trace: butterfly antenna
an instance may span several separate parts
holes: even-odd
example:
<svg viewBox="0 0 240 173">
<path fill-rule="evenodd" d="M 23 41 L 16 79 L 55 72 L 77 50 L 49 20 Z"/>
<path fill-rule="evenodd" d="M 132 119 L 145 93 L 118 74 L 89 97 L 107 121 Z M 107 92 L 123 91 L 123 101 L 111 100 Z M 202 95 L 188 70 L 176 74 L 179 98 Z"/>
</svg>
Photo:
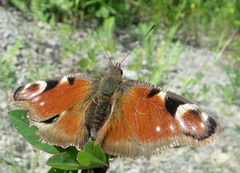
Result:
<svg viewBox="0 0 240 173">
<path fill-rule="evenodd" d="M 151 28 L 138 42 L 133 48 L 133 49 L 130 50 L 120 63 L 121 65 L 125 60 L 133 51 L 146 37 L 156 26 L 156 24 L 154 24 Z"/>
<path fill-rule="evenodd" d="M 99 40 L 101 44 L 104 49 L 106 55 L 111 63 L 112 67 L 113 65 L 113 64 L 107 51 L 98 33 L 95 26 L 93 25 L 92 24 L 93 31 L 96 33 Z"/>
</svg>

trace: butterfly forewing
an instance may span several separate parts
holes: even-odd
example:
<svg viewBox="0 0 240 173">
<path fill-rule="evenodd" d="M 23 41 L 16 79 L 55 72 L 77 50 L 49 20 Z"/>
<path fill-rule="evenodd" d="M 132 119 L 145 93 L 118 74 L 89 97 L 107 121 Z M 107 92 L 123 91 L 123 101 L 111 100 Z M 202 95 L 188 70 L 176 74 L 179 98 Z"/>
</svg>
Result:
<svg viewBox="0 0 240 173">
<path fill-rule="evenodd" d="M 67 147 L 73 145 L 80 148 L 84 145 L 87 140 L 87 131 L 85 125 L 85 121 L 86 113 L 90 104 L 93 100 L 93 96 L 99 84 L 99 78 L 94 76 L 86 75 L 78 75 L 74 76 L 66 76 L 61 78 L 57 78 L 51 79 L 44 81 L 39 81 L 28 84 L 24 86 L 20 87 L 13 92 L 12 96 L 15 104 L 19 105 L 23 108 L 29 110 L 28 115 L 31 125 L 38 127 L 37 133 L 40 137 L 42 141 L 47 142 L 51 144 L 58 145 L 63 147 Z"/>
</svg>

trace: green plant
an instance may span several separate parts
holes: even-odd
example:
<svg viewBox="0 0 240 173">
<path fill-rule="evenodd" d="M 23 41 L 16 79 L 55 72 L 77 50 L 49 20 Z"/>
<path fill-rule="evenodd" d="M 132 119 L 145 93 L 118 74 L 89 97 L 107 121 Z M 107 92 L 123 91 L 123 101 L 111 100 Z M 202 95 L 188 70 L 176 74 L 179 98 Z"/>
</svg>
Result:
<svg viewBox="0 0 240 173">
<path fill-rule="evenodd" d="M 0 75 L 1 73 L 0 80 L 0 86 L 4 87 L 7 90 L 11 89 L 16 83 L 16 76 L 17 70 L 14 65 L 13 63 L 13 59 L 20 47 L 22 43 L 22 40 L 18 40 L 8 52 L 8 55 L 5 57 L 1 57 L 0 60 Z"/>
<path fill-rule="evenodd" d="M 73 28 L 71 28 L 71 26 L 67 24 L 64 24 L 59 28 L 56 30 L 61 38 L 61 44 L 63 48 L 63 50 L 61 56 L 64 58 L 68 58 L 69 56 L 76 55 L 79 59 L 79 66 L 81 67 L 81 71 L 86 72 L 87 70 L 90 71 L 95 67 L 96 61 L 96 46 L 93 35 L 93 31 L 89 29 L 87 31 L 88 35 L 86 39 L 87 40 L 77 39 L 71 39 L 71 35 L 75 32 Z M 72 68 L 76 68 L 76 66 L 74 63 L 75 67 L 69 67 Z"/>
<path fill-rule="evenodd" d="M 225 66 L 225 70 L 228 76 L 229 81 L 230 82 L 225 85 L 218 85 L 218 88 L 217 88 L 220 94 L 222 94 L 224 99 L 227 104 L 228 105 L 237 104 L 235 105 L 240 105 L 240 70 L 239 68 L 240 64 L 240 60 L 238 59 L 230 59 L 230 60 L 229 64 Z"/>
<path fill-rule="evenodd" d="M 67 24 L 62 25 L 57 31 L 61 38 L 61 44 L 64 48 L 63 50 L 62 57 L 67 58 L 72 55 L 77 55 L 79 58 L 79 66 L 81 67 L 81 71 L 86 72 L 87 70 L 89 71 L 93 71 L 93 67 L 94 69 L 97 61 L 96 58 L 96 52 L 103 51 L 105 51 L 103 46 L 99 40 L 98 41 L 97 35 L 98 34 L 101 39 L 103 43 L 106 47 L 106 51 L 110 52 L 114 52 L 116 51 L 118 46 L 113 38 L 113 34 L 115 29 L 115 19 L 114 17 L 110 17 L 104 21 L 103 26 L 99 28 L 96 30 L 97 34 L 95 33 L 93 29 L 89 28 L 87 31 L 88 35 L 86 39 L 85 40 L 79 39 L 72 40 L 71 38 L 71 34 L 75 32 L 73 28 L 69 27 L 71 26 Z"/>
<path fill-rule="evenodd" d="M 43 0 L 10 0 L 10 2 L 27 16 L 32 16 L 35 20 L 47 22 L 54 24 L 58 22 L 68 22 L 73 23 L 76 27 L 81 22 L 85 21 L 91 23 L 95 23 L 102 25 L 107 20 L 112 17 L 115 19 L 113 23 L 117 26 L 127 27 L 134 24 L 153 22 L 158 24 L 161 29 L 167 31 L 169 36 L 167 37 L 171 40 L 180 30 L 183 34 L 181 41 L 187 42 L 188 39 L 193 37 L 201 41 L 203 35 L 212 38 L 209 41 L 211 46 L 215 47 L 217 43 L 219 34 L 224 32 L 228 34 L 231 30 L 240 26 L 240 1 L 226 1 L 228 0 L 215 1 L 199 0 L 201 1 L 189 0 L 180 1 L 178 0 L 155 0 L 151 1 L 141 0 L 132 1 L 96 0 L 49 0 L 51 1 Z"/>
<path fill-rule="evenodd" d="M 24 16 L 29 16 L 30 12 L 28 6 L 28 1 L 24 0 L 10 0 L 10 1 L 12 4 L 14 6 L 24 14 L 26 15 Z"/>
<path fill-rule="evenodd" d="M 170 69 L 169 68 L 177 63 L 179 59 L 179 56 L 182 51 L 184 47 L 180 42 L 176 42 L 168 45 L 168 47 L 164 46 L 166 47 L 165 50 L 160 49 L 156 51 L 156 55 L 155 57 L 157 61 L 157 65 L 153 67 L 152 72 L 153 70 L 153 74 L 150 80 L 151 82 L 156 84 L 160 82 L 160 80 L 166 71 Z"/>
<path fill-rule="evenodd" d="M 102 27 L 99 28 L 97 32 L 99 36 L 103 42 L 104 45 L 107 51 L 114 52 L 117 50 L 117 45 L 114 39 L 113 39 L 115 27 L 116 27 L 115 23 L 115 19 L 114 17 L 110 17 L 106 19 L 103 24 Z M 103 45 L 101 45 L 100 41 L 98 41 L 96 47 L 97 48 L 104 51 Z"/>
<path fill-rule="evenodd" d="M 171 66 L 176 64 L 178 62 L 179 56 L 184 47 L 184 45 L 178 41 L 179 42 L 172 43 L 174 42 L 165 42 L 164 44 L 160 44 L 160 42 L 164 39 L 161 32 L 160 34 L 158 28 L 156 28 L 156 31 L 152 31 L 154 32 L 142 40 L 142 47 L 140 48 L 136 48 L 134 51 L 136 55 L 136 58 L 135 58 L 133 63 L 129 66 L 130 69 L 137 70 L 144 68 L 150 69 L 150 73 L 146 75 L 142 76 L 139 77 L 139 79 L 155 84 L 159 84 L 164 74 Z M 149 30 L 149 26 L 151 26 L 151 24 L 140 24 L 138 28 L 140 33 L 145 33 Z"/>
</svg>

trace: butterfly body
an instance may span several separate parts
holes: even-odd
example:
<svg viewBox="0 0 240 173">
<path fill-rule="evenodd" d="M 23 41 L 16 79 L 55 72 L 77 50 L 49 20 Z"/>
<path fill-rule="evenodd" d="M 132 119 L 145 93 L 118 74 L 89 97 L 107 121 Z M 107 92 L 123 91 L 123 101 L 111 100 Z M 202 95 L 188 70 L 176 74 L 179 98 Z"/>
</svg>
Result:
<svg viewBox="0 0 240 173">
<path fill-rule="evenodd" d="M 103 150 L 110 154 L 123 157 L 134 158 L 142 156 L 148 156 L 160 152 L 162 148 L 188 145 L 200 147 L 208 144 L 215 140 L 220 128 L 217 122 L 206 112 L 191 102 L 176 94 L 145 82 L 131 80 L 123 81 L 122 78 L 123 73 L 119 64 L 113 66 L 109 73 L 105 74 L 102 78 L 89 75 L 79 75 L 34 82 L 20 87 L 13 92 L 12 97 L 13 102 L 23 108 L 29 110 L 28 115 L 31 124 L 38 127 L 37 133 L 40 137 L 42 141 L 63 147 L 74 146 L 81 149 L 87 141 L 94 139 L 96 144 L 102 146 Z"/>
</svg>

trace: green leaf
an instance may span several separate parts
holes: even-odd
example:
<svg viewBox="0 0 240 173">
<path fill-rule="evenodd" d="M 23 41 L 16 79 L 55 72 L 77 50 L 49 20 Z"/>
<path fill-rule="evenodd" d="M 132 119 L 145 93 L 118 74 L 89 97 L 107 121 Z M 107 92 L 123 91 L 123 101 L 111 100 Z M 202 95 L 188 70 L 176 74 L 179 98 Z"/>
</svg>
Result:
<svg viewBox="0 0 240 173">
<path fill-rule="evenodd" d="M 77 156 L 78 151 L 76 150 L 74 151 L 70 151 L 63 153 L 57 154 L 49 158 L 46 164 L 54 168 L 56 168 L 64 170 L 75 170 L 82 169 L 79 164 L 76 158 Z"/>
<path fill-rule="evenodd" d="M 103 36 L 107 39 L 113 38 L 113 33 L 115 29 L 115 17 L 110 17 L 106 19 L 105 19 L 102 27 L 104 32 L 103 33 L 104 35 Z"/>
<path fill-rule="evenodd" d="M 95 49 L 92 49 L 87 52 L 88 53 L 88 57 L 91 61 L 93 65 L 94 64 L 96 63 L 96 56 L 94 50 Z"/>
<path fill-rule="evenodd" d="M 96 168 L 108 166 L 108 164 L 106 156 L 102 149 L 99 145 L 94 145 L 94 142 L 92 141 L 90 142 L 89 142 L 84 146 L 84 150 L 79 152 L 77 156 L 77 159 L 83 170 L 84 169 Z"/>
<path fill-rule="evenodd" d="M 90 63 L 88 59 L 82 59 L 80 62 L 80 66 L 83 71 L 86 71 L 87 70 Z"/>
<path fill-rule="evenodd" d="M 11 122 L 20 134 L 32 145 L 36 148 L 46 152 L 49 153 L 53 154 L 60 153 L 65 151 L 66 150 L 60 147 L 53 146 L 46 144 L 42 143 L 39 138 L 35 133 L 37 131 L 37 127 L 33 126 L 30 127 L 29 125 L 29 121 L 27 117 L 27 111 L 23 110 L 15 110 L 8 112 L 8 116 Z"/>
<path fill-rule="evenodd" d="M 110 11 L 108 10 L 109 9 L 103 6 L 101 6 L 99 10 L 96 11 L 95 15 L 100 18 L 101 17 L 105 19 L 109 17 L 110 13 Z"/>
</svg>

